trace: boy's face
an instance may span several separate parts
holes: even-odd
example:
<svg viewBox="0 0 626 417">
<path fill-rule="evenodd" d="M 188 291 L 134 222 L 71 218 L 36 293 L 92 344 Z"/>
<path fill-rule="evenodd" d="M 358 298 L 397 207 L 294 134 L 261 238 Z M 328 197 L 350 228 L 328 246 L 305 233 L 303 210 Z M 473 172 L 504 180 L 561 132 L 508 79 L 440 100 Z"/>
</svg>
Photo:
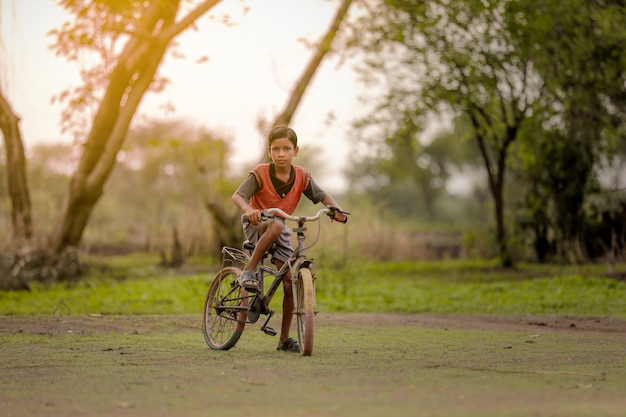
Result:
<svg viewBox="0 0 626 417">
<path fill-rule="evenodd" d="M 294 157 L 297 156 L 299 148 L 294 146 L 292 142 L 287 138 L 274 139 L 269 147 L 269 155 L 270 157 L 277 167 L 287 167 L 291 166 Z"/>
</svg>

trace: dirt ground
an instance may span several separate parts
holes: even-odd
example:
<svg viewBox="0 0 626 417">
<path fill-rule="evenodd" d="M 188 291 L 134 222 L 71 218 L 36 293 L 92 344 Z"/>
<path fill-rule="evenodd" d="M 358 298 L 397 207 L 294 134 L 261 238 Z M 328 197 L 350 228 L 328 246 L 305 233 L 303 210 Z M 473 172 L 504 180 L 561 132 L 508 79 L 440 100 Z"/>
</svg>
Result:
<svg viewBox="0 0 626 417">
<path fill-rule="evenodd" d="M 227 352 L 210 351 L 201 336 L 201 318 L 197 315 L 175 316 L 1 316 L 0 324 L 0 417 L 75 416 L 193 417 L 210 415 L 235 416 L 254 413 L 263 416 L 397 416 L 520 416 L 582 417 L 591 415 L 622 416 L 626 405 L 623 393 L 626 388 L 626 321 L 607 318 L 547 316 L 494 316 L 379 314 L 319 314 L 316 318 L 316 347 L 312 357 L 274 351 L 275 341 L 258 331 L 259 325 L 247 326 L 239 343 Z"/>
<path fill-rule="evenodd" d="M 386 327 L 391 326 L 405 326 L 444 329 L 467 329 L 497 331 L 524 331 L 534 328 L 541 328 L 554 332 L 576 333 L 587 332 L 626 333 L 626 321 L 610 318 L 588 317 L 545 316 L 440 315 L 419 314 L 342 314 L 321 314 L 316 317 L 316 322 L 320 325 L 328 324 L 358 326 Z M 192 328 L 197 327 L 199 318 L 195 316 L 110 316 L 90 315 L 88 316 L 67 316 L 63 317 L 49 316 L 34 317 L 26 316 L 8 316 L 0 317 L 0 334 L 17 333 L 45 334 L 52 335 L 76 331 L 82 334 L 124 333 L 130 331 L 143 332 L 162 326 L 166 322 L 182 327 Z"/>
</svg>

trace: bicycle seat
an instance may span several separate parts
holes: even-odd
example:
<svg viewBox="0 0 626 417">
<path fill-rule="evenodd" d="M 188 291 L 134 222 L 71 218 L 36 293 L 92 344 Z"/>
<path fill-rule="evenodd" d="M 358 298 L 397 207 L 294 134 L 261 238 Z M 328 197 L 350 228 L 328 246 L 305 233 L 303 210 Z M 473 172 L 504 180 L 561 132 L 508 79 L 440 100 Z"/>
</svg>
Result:
<svg viewBox="0 0 626 417">
<path fill-rule="evenodd" d="M 243 241 L 243 249 L 247 250 L 251 253 L 253 252 L 256 246 L 256 245 L 248 240 Z M 272 254 L 273 254 L 276 248 L 276 243 L 272 243 L 267 253 Z"/>
</svg>

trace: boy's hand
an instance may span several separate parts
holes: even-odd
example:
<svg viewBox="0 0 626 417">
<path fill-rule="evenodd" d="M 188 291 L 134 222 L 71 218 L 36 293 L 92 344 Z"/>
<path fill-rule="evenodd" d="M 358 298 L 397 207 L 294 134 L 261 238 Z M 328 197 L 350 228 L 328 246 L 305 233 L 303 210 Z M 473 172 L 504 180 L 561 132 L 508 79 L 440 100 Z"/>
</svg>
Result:
<svg viewBox="0 0 626 417">
<path fill-rule="evenodd" d="M 335 206 L 329 206 L 332 210 L 330 214 L 328 214 L 332 216 L 331 219 L 333 221 L 337 221 L 342 223 L 346 223 L 348 219 L 347 215 L 351 213 L 344 211 L 341 209 Z"/>
<path fill-rule="evenodd" d="M 334 220 L 342 223 L 346 223 L 348 219 L 347 215 L 337 210 L 334 214 L 333 219 Z"/>
<path fill-rule="evenodd" d="M 252 209 L 249 209 L 251 210 L 245 212 L 246 217 L 250 223 L 254 225 L 258 225 L 261 221 L 261 211 Z"/>
</svg>

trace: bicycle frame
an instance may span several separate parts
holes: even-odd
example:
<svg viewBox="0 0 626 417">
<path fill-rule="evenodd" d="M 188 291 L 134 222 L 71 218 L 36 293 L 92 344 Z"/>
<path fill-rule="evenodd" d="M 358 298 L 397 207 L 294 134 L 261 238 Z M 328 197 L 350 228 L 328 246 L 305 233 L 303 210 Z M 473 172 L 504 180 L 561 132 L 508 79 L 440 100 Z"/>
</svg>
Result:
<svg viewBox="0 0 626 417">
<path fill-rule="evenodd" d="M 291 232 L 297 234 L 297 244 L 289 260 L 279 269 L 274 268 L 262 262 L 258 268 L 257 276 L 259 284 L 259 293 L 252 297 L 252 302 L 248 308 L 250 314 L 246 317 L 246 322 L 253 323 L 257 321 L 260 314 L 269 315 L 261 329 L 262 331 L 271 333 L 272 329 L 266 326 L 273 315 L 273 311 L 269 309 L 269 305 L 285 276 L 291 271 L 292 282 L 302 266 L 312 268 L 314 260 L 307 258 L 305 243 L 306 237 L 304 232 L 307 230 L 305 224 L 308 221 L 319 220 L 321 214 L 327 212 L 328 208 L 323 208 L 315 216 L 309 217 L 303 217 L 289 216 L 288 220 L 293 220 L 297 222 L 297 227 L 293 228 Z M 264 284 L 265 275 L 271 275 L 275 277 L 265 293 Z M 266 211 L 271 214 L 277 212 L 277 209 L 270 209 Z M 286 213 L 282 212 L 280 214 L 287 216 Z"/>
</svg>

